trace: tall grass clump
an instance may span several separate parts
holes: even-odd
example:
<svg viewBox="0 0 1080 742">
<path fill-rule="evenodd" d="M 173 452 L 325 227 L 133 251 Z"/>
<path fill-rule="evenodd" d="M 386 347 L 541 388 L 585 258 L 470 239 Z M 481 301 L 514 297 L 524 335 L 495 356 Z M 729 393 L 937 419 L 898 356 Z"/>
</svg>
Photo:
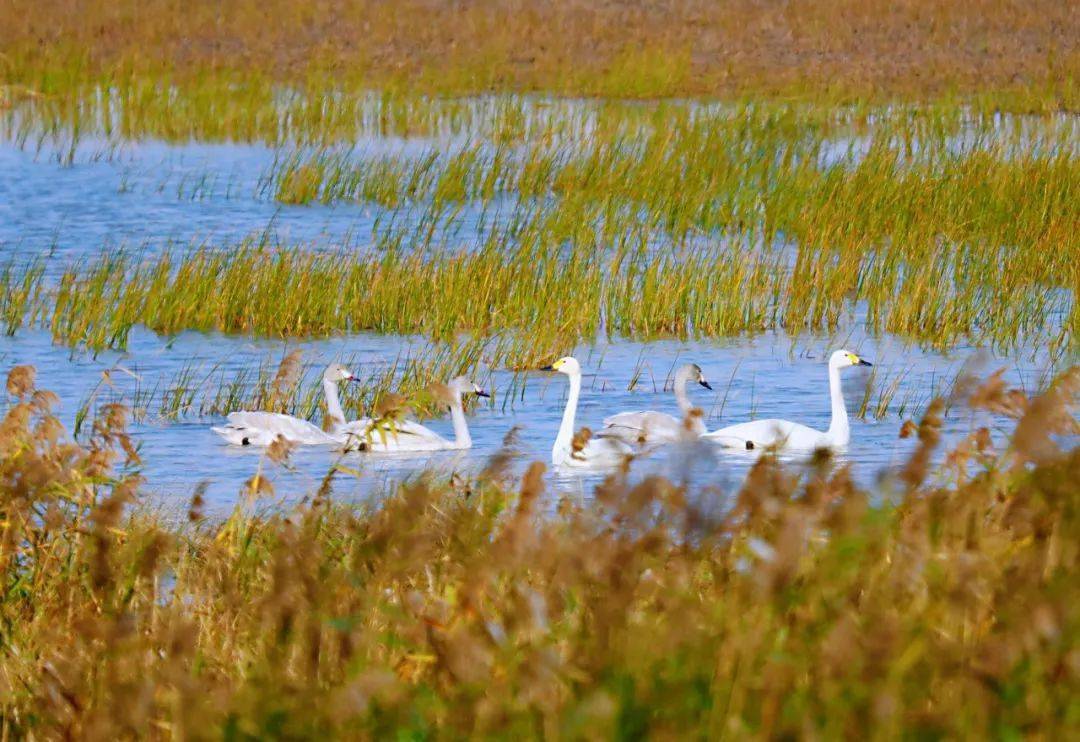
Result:
<svg viewBox="0 0 1080 742">
<path fill-rule="evenodd" d="M 559 215 L 528 232 L 502 230 L 475 249 L 404 245 L 390 237 L 385 251 L 312 251 L 247 242 L 219 249 L 147 255 L 111 252 L 71 265 L 54 280 L 14 273 L 0 278 L 30 300 L 11 304 L 9 327 L 45 326 L 57 340 L 94 349 L 125 347 L 132 327 L 140 325 L 162 334 L 196 330 L 288 338 L 363 331 L 425 336 L 447 342 L 464 333 L 474 337 L 529 337 L 538 350 L 565 346 L 607 335 L 639 339 L 662 337 L 716 337 L 783 329 L 791 333 L 832 330 L 861 320 L 870 333 L 889 333 L 940 349 L 964 340 L 1006 350 L 1044 346 L 1055 359 L 1070 351 L 1077 336 L 1071 331 L 1074 290 L 1045 283 L 1074 274 L 1076 266 L 1021 264 L 1005 276 L 986 250 L 912 250 L 911 265 L 894 255 L 867 254 L 848 260 L 837 254 L 795 253 L 762 245 L 752 236 L 735 236 L 721 243 L 693 243 L 678 252 L 654 251 L 643 233 L 608 247 L 591 227 L 578 225 L 568 247 L 551 241 L 550 235 L 562 228 Z"/>
<path fill-rule="evenodd" d="M 9 406 L 0 425 L 0 507 L 3 511 L 0 684 L 0 722 L 5 736 L 495 736 L 822 736 L 1068 737 L 1076 728 L 1079 526 L 1075 492 L 1080 463 L 1075 445 L 1078 384 L 1075 369 L 1030 401 L 993 378 L 968 396 L 971 406 L 1016 419 L 1012 439 L 998 450 L 986 428 L 978 428 L 931 470 L 939 442 L 940 404 L 906 429 L 918 437 L 912 457 L 880 492 L 860 490 L 847 468 L 822 459 L 797 471 L 765 455 L 730 499 L 654 477 L 638 481 L 615 472 L 585 502 L 546 491 L 540 463 L 516 480 L 501 453 L 472 481 L 417 478 L 362 506 L 334 501 L 332 475 L 297 509 L 279 513 L 256 507 L 273 486 L 259 474 L 248 483 L 234 512 L 223 521 L 207 519 L 202 491 L 196 491 L 185 519 L 167 518 L 137 506 L 136 456 L 119 407 L 105 409 L 87 443 L 73 444 L 51 412 L 55 397 L 34 388 L 32 370 L 22 367 L 8 377 Z M 285 446 L 268 451 L 265 467 L 288 458 Z"/>
<path fill-rule="evenodd" d="M 44 267 L 41 261 L 33 261 L 28 264 L 18 265 L 13 260 L 0 268 L 0 287 L 4 288 L 0 296 L 0 328 L 7 336 L 12 336 L 28 321 L 33 306 L 39 302 L 44 272 Z"/>
</svg>

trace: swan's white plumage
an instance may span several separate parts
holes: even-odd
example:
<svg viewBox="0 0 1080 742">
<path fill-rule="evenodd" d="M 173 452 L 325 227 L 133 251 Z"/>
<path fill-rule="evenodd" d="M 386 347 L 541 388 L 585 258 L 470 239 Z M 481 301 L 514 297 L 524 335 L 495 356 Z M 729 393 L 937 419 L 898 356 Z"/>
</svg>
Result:
<svg viewBox="0 0 1080 742">
<path fill-rule="evenodd" d="M 344 424 L 344 418 L 337 390 L 337 384 L 342 381 L 355 380 L 355 375 L 337 363 L 330 365 L 323 376 L 323 386 L 328 408 L 334 427 L 331 432 L 327 432 L 308 421 L 284 414 L 258 411 L 238 411 L 227 416 L 227 425 L 211 429 L 231 445 L 264 447 L 269 445 L 280 437 L 292 443 L 300 445 L 328 445 L 343 442 L 343 437 L 337 432 Z"/>
<path fill-rule="evenodd" d="M 753 448 L 777 447 L 786 449 L 811 451 L 820 448 L 838 447 L 847 444 L 832 440 L 827 431 L 820 431 L 804 425 L 781 419 L 762 419 L 725 427 L 707 434 L 705 438 L 717 442 L 726 447 L 747 448 L 746 443 L 751 443 Z"/>
<path fill-rule="evenodd" d="M 631 444 L 665 443 L 694 438 L 706 432 L 702 420 L 690 421 L 693 427 L 687 428 L 674 416 L 666 413 L 653 411 L 621 413 L 604 418 L 604 433 Z"/>
<path fill-rule="evenodd" d="M 552 450 L 552 461 L 555 466 L 586 469 L 608 468 L 619 465 L 635 453 L 633 447 L 616 437 L 601 434 L 589 438 L 584 445 L 575 450 L 574 446 L 575 420 L 581 385 L 581 368 L 577 360 L 571 357 L 563 357 L 545 370 L 554 370 L 569 376 L 570 390 L 559 431 Z"/>
<path fill-rule="evenodd" d="M 559 456 L 553 455 L 553 463 L 559 466 L 574 468 L 593 469 L 610 468 L 620 465 L 635 453 L 634 449 L 619 439 L 598 435 L 589 438 L 585 445 L 578 450 L 572 450 L 571 446 L 561 452 Z"/>
<path fill-rule="evenodd" d="M 682 440 L 692 440 L 706 433 L 706 427 L 701 416 L 692 414 L 694 408 L 686 393 L 686 386 L 691 380 L 711 390 L 700 368 L 695 364 L 686 364 L 676 371 L 673 389 L 679 407 L 683 416 L 683 420 L 666 413 L 654 411 L 630 412 L 619 413 L 605 418 L 603 435 L 616 438 L 632 445 L 642 445 L 670 443 Z"/>
<path fill-rule="evenodd" d="M 479 387 L 464 377 L 458 377 L 447 384 L 450 393 L 449 406 L 455 434 L 453 440 L 449 440 L 420 424 L 412 420 L 381 421 L 365 418 L 351 422 L 341 428 L 340 432 L 346 439 L 346 447 L 371 453 L 418 452 L 468 449 L 472 443 L 465 418 L 461 397 L 468 393 L 487 396 Z"/>
<path fill-rule="evenodd" d="M 229 414 L 227 426 L 211 428 L 233 445 L 267 446 L 280 435 L 290 442 L 303 445 L 322 445 L 336 442 L 337 438 L 308 421 L 277 413 L 240 411 Z"/>
<path fill-rule="evenodd" d="M 828 430 L 822 431 L 804 425 L 781 419 L 764 419 L 728 426 L 706 434 L 702 438 L 726 447 L 743 448 L 764 448 L 769 447 L 791 450 L 810 451 L 822 448 L 844 448 L 850 440 L 850 429 L 840 381 L 840 368 L 858 365 L 873 365 L 849 351 L 839 350 L 830 355 L 829 372 L 831 411 L 831 422 Z"/>
</svg>

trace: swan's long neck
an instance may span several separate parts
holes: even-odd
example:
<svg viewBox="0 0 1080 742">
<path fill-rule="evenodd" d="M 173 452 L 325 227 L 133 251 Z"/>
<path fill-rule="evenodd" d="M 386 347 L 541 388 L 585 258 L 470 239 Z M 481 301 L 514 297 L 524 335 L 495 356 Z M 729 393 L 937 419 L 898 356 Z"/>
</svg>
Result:
<svg viewBox="0 0 1080 742">
<path fill-rule="evenodd" d="M 465 449 L 470 448 L 472 444 L 471 438 L 464 413 L 460 394 L 456 394 L 455 398 L 450 407 L 451 417 L 455 436 L 454 443 L 454 448 Z"/>
<path fill-rule="evenodd" d="M 674 380 L 674 393 L 679 408 L 685 417 L 693 407 L 688 397 L 686 388 L 689 378 L 686 374 L 677 373 Z"/>
<path fill-rule="evenodd" d="M 327 408 L 331 419 L 336 427 L 345 425 L 345 416 L 340 402 L 336 383 L 328 379 L 323 379 L 323 385 L 324 393 L 327 403 Z"/>
<path fill-rule="evenodd" d="M 575 423 L 576 409 L 580 395 L 581 381 L 581 374 L 574 374 L 569 377 L 570 388 L 569 394 L 557 437 L 553 449 L 553 459 L 557 460 L 562 458 L 559 453 L 569 451 L 571 446 L 575 429 Z"/>
<path fill-rule="evenodd" d="M 839 367 L 830 364 L 829 371 L 829 378 L 831 405 L 831 423 L 827 433 L 832 445 L 846 446 L 851 438 L 847 413 L 841 386 Z"/>
</svg>

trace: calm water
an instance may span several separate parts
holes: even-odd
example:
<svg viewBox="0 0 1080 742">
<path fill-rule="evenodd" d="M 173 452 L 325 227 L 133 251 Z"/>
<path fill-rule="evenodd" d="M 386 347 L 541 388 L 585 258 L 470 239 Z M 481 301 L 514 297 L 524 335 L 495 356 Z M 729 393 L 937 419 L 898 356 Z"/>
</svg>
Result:
<svg viewBox="0 0 1080 742">
<path fill-rule="evenodd" d="M 46 257 L 52 269 L 117 245 L 153 250 L 202 240 L 216 245 L 266 231 L 290 243 L 365 249 L 379 212 L 371 206 L 284 206 L 256 197 L 259 179 L 273 161 L 273 151 L 260 146 L 131 144 L 111 159 L 78 158 L 70 167 L 6 144 L 0 146 L 0 249 L 5 257 Z M 587 373 L 577 425 L 597 428 L 603 415 L 626 410 L 652 409 L 675 412 L 674 398 L 663 386 L 675 367 L 689 360 L 701 364 L 715 391 L 693 388 L 690 395 L 707 412 L 709 428 L 757 417 L 784 417 L 825 429 L 829 413 L 825 360 L 830 350 L 844 346 L 876 362 L 878 378 L 871 391 L 871 407 L 894 377 L 902 379 L 892 399 L 892 411 L 882 419 L 852 419 L 852 444 L 843 457 L 855 463 L 858 478 L 868 484 L 904 459 L 912 444 L 897 437 L 903 417 L 916 415 L 935 392 L 944 390 L 977 349 L 959 348 L 946 355 L 923 352 L 891 338 L 870 338 L 853 329 L 835 337 L 791 337 L 775 334 L 701 342 L 607 342 L 577 349 Z M 166 387 L 185 366 L 220 367 L 227 374 L 281 358 L 288 349 L 303 348 L 305 360 L 319 365 L 343 358 L 374 368 L 390 363 L 407 347 L 421 348 L 422 339 L 364 335 L 289 343 L 193 333 L 166 338 L 145 331 L 133 333 L 128 352 L 92 355 L 53 345 L 47 333 L 31 330 L 0 340 L 0 372 L 26 362 L 39 368 L 39 386 L 57 391 L 62 401 L 61 416 L 68 424 L 110 368 L 112 385 L 99 391 L 100 398 L 130 399 L 136 388 Z M 335 490 L 339 497 L 364 497 L 387 481 L 433 466 L 443 472 L 474 470 L 499 448 L 508 430 L 518 427 L 519 467 L 529 460 L 547 460 L 566 398 L 566 377 L 536 373 L 514 379 L 513 373 L 493 368 L 478 381 L 494 392 L 494 400 L 469 418 L 475 448 L 466 453 L 387 457 L 350 456 L 345 463 L 359 474 L 340 476 Z M 209 428 L 221 419 L 204 417 L 163 420 L 152 412 L 133 428 L 142 448 L 147 495 L 169 506 L 185 506 L 197 482 L 209 481 L 208 500 L 219 513 L 230 508 L 244 481 L 256 471 L 258 452 L 226 447 Z M 749 453 L 719 453 L 706 445 L 687 450 L 665 452 L 635 464 L 636 473 L 659 472 L 735 488 L 753 459 Z M 293 470 L 273 470 L 279 492 L 299 495 L 313 488 L 337 457 L 332 452 L 309 448 L 294 455 Z M 1008 380 L 1031 391 L 1043 381 L 1048 360 L 1036 350 L 1020 358 L 984 358 L 982 371 L 1006 367 Z M 978 424 L 992 424 L 1001 440 L 1007 423 L 954 409 L 945 422 L 953 440 Z M 844 376 L 849 412 L 857 413 L 869 378 L 865 369 L 849 369 Z M 558 489 L 586 494 L 596 477 L 551 475 Z M 450 437 L 449 419 L 435 419 L 430 426 Z"/>
</svg>

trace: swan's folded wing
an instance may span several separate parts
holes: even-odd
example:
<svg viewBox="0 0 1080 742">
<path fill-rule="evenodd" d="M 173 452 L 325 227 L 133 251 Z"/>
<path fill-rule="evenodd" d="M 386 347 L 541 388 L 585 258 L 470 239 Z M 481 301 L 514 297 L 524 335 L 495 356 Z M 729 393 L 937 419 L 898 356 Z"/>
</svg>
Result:
<svg viewBox="0 0 1080 742">
<path fill-rule="evenodd" d="M 665 413 L 650 411 L 641 412 L 624 412 L 604 418 L 605 427 L 600 434 L 620 439 L 628 443 L 642 443 L 672 440 L 680 437 L 681 427 L 679 420 Z"/>
<path fill-rule="evenodd" d="M 643 435 L 642 431 L 636 427 L 630 427 L 616 424 L 614 425 L 609 425 L 595 434 L 595 437 L 610 438 L 632 444 L 638 442 L 642 439 Z"/>
<path fill-rule="evenodd" d="M 432 440 L 441 440 L 441 437 L 433 431 L 414 421 L 410 420 L 403 420 L 395 424 L 397 432 L 401 435 L 410 435 Z"/>
<path fill-rule="evenodd" d="M 315 442 L 324 440 L 328 442 L 333 438 L 317 426 L 310 422 L 286 415 L 277 413 L 240 411 L 230 414 L 227 419 L 230 427 L 255 430 L 265 432 L 275 436 L 280 435 L 291 441 Z"/>
<path fill-rule="evenodd" d="M 776 419 L 763 419 L 733 425 L 710 432 L 704 438 L 728 447 L 744 448 L 748 442 L 758 447 L 779 445 L 783 446 L 799 434 L 801 430 L 806 430 L 815 436 L 819 435 L 817 432 L 789 421 Z"/>
<path fill-rule="evenodd" d="M 401 438 L 420 439 L 430 441 L 442 441 L 441 437 L 429 429 L 412 420 L 388 421 L 380 421 L 376 426 L 376 422 L 370 418 L 363 418 L 349 423 L 342 429 L 344 433 L 357 437 L 375 439 L 384 438 Z"/>
<path fill-rule="evenodd" d="M 259 429 L 268 429 L 290 419 L 289 416 L 277 413 L 245 411 L 231 412 L 227 417 L 229 425 L 237 427 L 247 427 Z"/>
<path fill-rule="evenodd" d="M 640 429 L 644 421 L 644 417 L 650 413 L 645 412 L 623 412 L 603 418 L 603 425 L 606 427 L 616 427 L 635 428 Z"/>
</svg>

